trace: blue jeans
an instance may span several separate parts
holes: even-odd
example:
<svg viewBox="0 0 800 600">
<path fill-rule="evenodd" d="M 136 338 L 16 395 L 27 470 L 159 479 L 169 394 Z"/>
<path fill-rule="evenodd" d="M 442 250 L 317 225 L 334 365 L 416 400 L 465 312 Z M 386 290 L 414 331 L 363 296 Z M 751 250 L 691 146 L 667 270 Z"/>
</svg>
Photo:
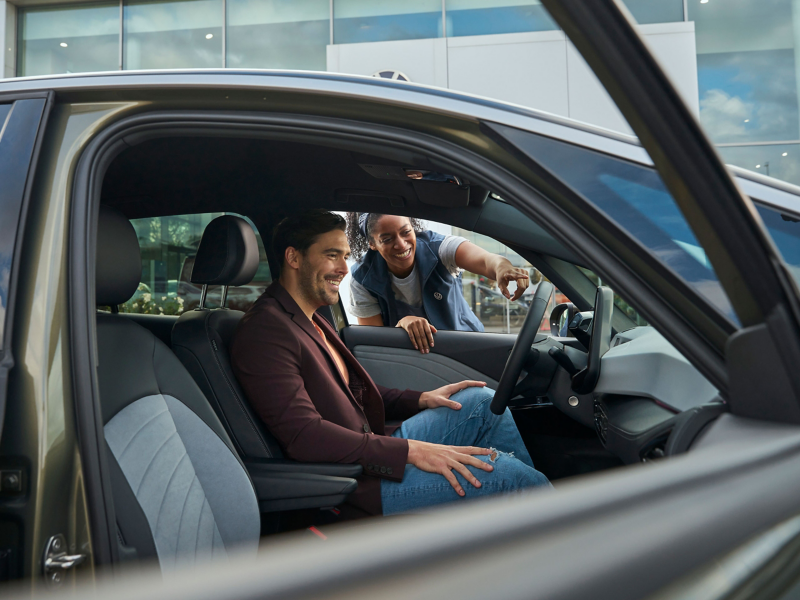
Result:
<svg viewBox="0 0 800 600">
<path fill-rule="evenodd" d="M 461 473 L 453 472 L 466 493 L 460 497 L 442 474 L 423 471 L 410 464 L 406 466 L 402 483 L 381 479 L 381 496 L 384 515 L 397 514 L 464 499 L 517 491 L 529 487 L 540 486 L 551 487 L 547 478 L 533 467 L 533 463 L 508 409 L 501 415 L 494 415 L 489 408 L 494 392 L 489 388 L 471 387 L 457 393 L 451 397 L 463 406 L 459 411 L 443 407 L 425 410 L 407 420 L 394 432 L 392 436 L 446 445 L 486 447 L 498 450 L 494 461 L 488 456 L 476 456 L 481 460 L 492 464 L 495 470 L 487 472 L 472 466 L 466 466 L 482 484 L 478 489 L 465 480 Z"/>
</svg>

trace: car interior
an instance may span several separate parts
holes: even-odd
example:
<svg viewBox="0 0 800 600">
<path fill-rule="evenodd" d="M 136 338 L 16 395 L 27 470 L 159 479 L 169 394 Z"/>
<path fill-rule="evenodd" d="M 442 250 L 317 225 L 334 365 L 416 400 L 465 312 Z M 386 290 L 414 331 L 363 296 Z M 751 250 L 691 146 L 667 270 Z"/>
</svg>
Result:
<svg viewBox="0 0 800 600">
<path fill-rule="evenodd" d="M 227 347 L 244 312 L 224 306 L 228 289 L 250 284 L 259 268 L 259 247 L 253 225 L 261 237 L 271 271 L 276 273 L 277 259 L 270 250 L 270 231 L 281 218 L 307 208 L 399 214 L 452 225 L 494 238 L 516 251 L 544 275 L 519 334 L 439 331 L 430 355 L 414 351 L 404 330 L 365 326 L 349 323 L 341 305 L 322 312 L 376 382 L 384 386 L 426 390 L 465 379 L 480 379 L 497 390 L 492 410 L 510 408 L 535 464 L 555 485 L 577 476 L 684 453 L 707 424 L 726 409 L 713 385 L 653 327 L 637 324 L 608 287 L 598 286 L 572 253 L 531 219 L 487 188 L 467 168 L 450 178 L 408 176 L 412 173 L 451 173 L 453 169 L 422 153 L 333 141 L 302 142 L 240 137 L 164 137 L 144 140 L 121 151 L 108 166 L 102 186 L 96 253 L 98 377 L 120 559 L 157 558 L 163 571 L 205 555 L 222 557 L 233 545 L 255 551 L 260 537 L 285 531 L 342 522 L 339 507 L 357 487 L 362 465 L 301 463 L 288 459 L 250 406 L 231 369 Z M 131 219 L 211 212 L 226 213 L 207 225 L 194 258 L 190 283 L 203 289 L 199 305 L 178 316 L 130 314 L 116 309 L 135 294 L 142 278 L 140 248 Z M 538 332 L 554 285 L 575 307 L 560 306 L 550 315 L 551 335 Z M 212 309 L 205 300 L 213 293 L 222 297 Z"/>
</svg>

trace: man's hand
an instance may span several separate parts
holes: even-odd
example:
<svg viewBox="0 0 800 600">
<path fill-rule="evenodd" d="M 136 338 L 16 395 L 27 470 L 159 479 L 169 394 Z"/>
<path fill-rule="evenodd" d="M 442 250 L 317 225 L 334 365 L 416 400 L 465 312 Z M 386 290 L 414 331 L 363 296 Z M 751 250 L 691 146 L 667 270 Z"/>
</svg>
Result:
<svg viewBox="0 0 800 600">
<path fill-rule="evenodd" d="M 476 488 L 481 486 L 480 481 L 467 469 L 466 465 L 471 465 L 486 471 L 493 471 L 493 466 L 473 457 L 476 455 L 490 455 L 493 450 L 484 448 L 448 446 L 423 442 L 416 440 L 408 440 L 409 452 L 407 462 L 426 472 L 438 473 L 444 476 L 461 497 L 466 494 L 451 470 L 456 470 L 469 482 Z"/>
<path fill-rule="evenodd" d="M 419 399 L 419 407 L 421 410 L 443 406 L 456 410 L 461 410 L 461 404 L 455 401 L 450 400 L 450 396 L 461 390 L 471 387 L 485 387 L 487 383 L 479 381 L 466 380 L 461 382 L 447 385 L 427 392 L 422 393 Z"/>
<path fill-rule="evenodd" d="M 436 328 L 428 322 L 425 318 L 413 316 L 407 316 L 398 321 L 396 327 L 402 328 L 407 332 L 412 343 L 415 349 L 420 350 L 422 354 L 426 354 L 430 352 L 430 348 L 434 346 L 433 333 L 437 332 Z"/>
<path fill-rule="evenodd" d="M 512 301 L 515 301 L 520 298 L 529 285 L 530 278 L 527 270 L 521 268 L 513 267 L 509 261 L 505 260 L 496 270 L 496 278 L 499 289 L 504 296 Z M 508 284 L 512 281 L 516 281 L 517 286 L 513 298 L 508 290 Z"/>
</svg>

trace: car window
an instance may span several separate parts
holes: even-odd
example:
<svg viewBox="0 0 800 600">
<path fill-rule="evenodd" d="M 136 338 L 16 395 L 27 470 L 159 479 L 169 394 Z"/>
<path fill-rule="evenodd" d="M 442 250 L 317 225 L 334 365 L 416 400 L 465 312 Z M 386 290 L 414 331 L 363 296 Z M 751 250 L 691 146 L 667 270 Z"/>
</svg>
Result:
<svg viewBox="0 0 800 600">
<path fill-rule="evenodd" d="M 648 326 L 647 321 L 628 302 L 615 292 L 614 295 L 614 306 L 630 319 L 631 323 L 635 326 Z M 599 276 L 589 269 L 582 267 L 576 267 L 596 286 L 601 286 L 605 284 Z"/>
<path fill-rule="evenodd" d="M 3 349 L 7 315 L 9 304 L 13 259 L 17 238 L 18 227 L 30 163 L 45 104 L 45 99 L 28 99 L 0 105 L 0 354 Z"/>
<path fill-rule="evenodd" d="M 206 226 L 214 219 L 226 213 L 204 213 L 136 219 L 131 220 L 140 244 L 142 264 L 142 273 L 139 286 L 133 297 L 120 307 L 120 312 L 163 315 L 178 315 L 198 307 L 202 285 L 191 283 L 191 274 L 197 249 Z M 242 217 L 250 223 L 256 233 L 259 250 L 260 263 L 254 279 L 248 284 L 229 288 L 226 303 L 227 308 L 244 311 L 248 309 L 268 286 L 272 279 L 261 237 L 253 223 L 246 217 Z M 221 286 L 209 286 L 206 302 L 208 308 L 219 307 L 221 299 Z"/>
<path fill-rule="evenodd" d="M 523 257 L 503 244 L 489 237 L 459 228 L 452 228 L 452 235 L 459 236 L 491 253 L 507 258 L 514 266 L 527 270 L 530 275 L 530 285 L 519 300 L 512 302 L 503 296 L 498 287 L 497 282 L 485 276 L 467 271 L 462 272 L 462 292 L 468 304 L 483 325 L 485 332 L 496 333 L 518 333 L 528 312 L 528 308 L 539 283 L 547 280 L 540 272 Z M 549 315 L 555 305 L 570 301 L 558 288 L 551 299 L 539 328 L 543 332 L 550 334 Z M 508 289 L 513 292 L 516 286 L 513 282 Z"/>
<path fill-rule="evenodd" d="M 460 290 L 466 303 L 483 326 L 485 333 L 518 333 L 528 312 L 528 308 L 538 285 L 544 279 L 541 273 L 524 258 L 503 244 L 489 237 L 456 227 L 430 221 L 420 221 L 421 228 L 446 236 L 456 236 L 461 237 L 491 253 L 507 258 L 513 266 L 527 270 L 530 276 L 530 285 L 522 297 L 516 301 L 512 302 L 505 298 L 499 289 L 496 281 L 484 275 L 460 270 Z M 349 276 L 340 289 L 343 304 L 350 323 L 358 323 L 358 318 L 352 311 L 351 296 L 351 286 Z M 569 301 L 564 294 L 556 290 L 540 326 L 540 331 L 550 332 L 548 317 L 552 309 L 556 304 Z M 508 288 L 513 292 L 516 288 L 516 284 L 512 283 Z"/>
<path fill-rule="evenodd" d="M 503 133 L 513 143 L 615 221 L 662 262 L 685 281 L 732 322 L 738 324 L 738 320 L 713 268 L 679 208 L 654 169 L 549 138 L 511 128 L 504 128 Z"/>
</svg>

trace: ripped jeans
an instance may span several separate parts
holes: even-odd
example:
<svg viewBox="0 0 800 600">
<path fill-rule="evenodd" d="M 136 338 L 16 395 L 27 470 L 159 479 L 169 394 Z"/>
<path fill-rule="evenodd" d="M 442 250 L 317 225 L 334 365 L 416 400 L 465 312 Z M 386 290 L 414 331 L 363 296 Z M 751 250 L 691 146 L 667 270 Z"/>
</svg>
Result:
<svg viewBox="0 0 800 600">
<path fill-rule="evenodd" d="M 495 466 L 494 470 L 489 472 L 470 466 L 466 466 L 482 484 L 478 489 L 465 480 L 461 473 L 453 472 L 465 491 L 465 497 L 459 496 L 443 475 L 423 471 L 410 464 L 406 466 L 402 483 L 381 479 L 381 496 L 384 515 L 397 514 L 464 499 L 517 491 L 524 488 L 537 486 L 552 487 L 546 477 L 535 469 L 511 414 L 507 408 L 503 415 L 494 415 L 489 408 L 494 392 L 490 388 L 470 387 L 450 397 L 463 405 L 459 411 L 443 407 L 425 410 L 407 420 L 394 432 L 392 436 L 447 445 L 492 448 L 497 451 L 494 459 L 487 455 L 476 457 Z"/>
</svg>

